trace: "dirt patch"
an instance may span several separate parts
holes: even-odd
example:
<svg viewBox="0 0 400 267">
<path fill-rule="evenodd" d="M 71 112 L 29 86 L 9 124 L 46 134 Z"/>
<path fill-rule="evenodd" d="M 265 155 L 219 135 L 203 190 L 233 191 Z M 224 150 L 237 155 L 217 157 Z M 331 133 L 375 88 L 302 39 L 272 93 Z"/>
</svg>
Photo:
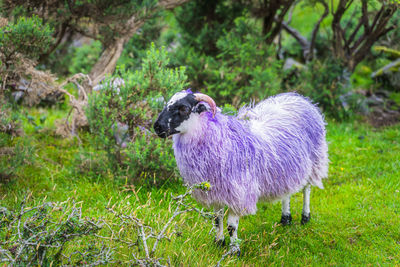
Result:
<svg viewBox="0 0 400 267">
<path fill-rule="evenodd" d="M 366 95 L 368 106 L 370 111 L 366 117 L 367 118 L 367 122 L 377 128 L 396 124 L 400 122 L 400 105 L 394 101 L 389 98 L 390 92 L 382 90 L 376 92 L 372 94 L 368 94 Z"/>
<path fill-rule="evenodd" d="M 387 126 L 393 125 L 399 123 L 400 123 L 400 110 L 388 110 L 384 108 L 380 107 L 375 107 L 373 111 L 367 116 L 367 121 L 372 125 L 377 128 Z"/>
</svg>

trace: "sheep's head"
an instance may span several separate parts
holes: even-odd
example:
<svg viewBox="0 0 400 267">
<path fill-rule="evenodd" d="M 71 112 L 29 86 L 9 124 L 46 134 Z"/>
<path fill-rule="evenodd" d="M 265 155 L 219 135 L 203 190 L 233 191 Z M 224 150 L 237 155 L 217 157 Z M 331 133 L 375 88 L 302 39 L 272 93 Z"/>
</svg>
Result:
<svg viewBox="0 0 400 267">
<path fill-rule="evenodd" d="M 154 125 L 154 129 L 158 136 L 164 138 L 177 133 L 186 133 L 190 127 L 191 122 L 198 118 L 199 114 L 210 109 L 214 116 L 216 112 L 216 105 L 212 98 L 204 94 L 198 93 L 193 93 L 188 90 L 179 92 L 172 96 L 172 97 L 162 111 Z M 204 102 L 208 104 L 207 107 Z"/>
</svg>

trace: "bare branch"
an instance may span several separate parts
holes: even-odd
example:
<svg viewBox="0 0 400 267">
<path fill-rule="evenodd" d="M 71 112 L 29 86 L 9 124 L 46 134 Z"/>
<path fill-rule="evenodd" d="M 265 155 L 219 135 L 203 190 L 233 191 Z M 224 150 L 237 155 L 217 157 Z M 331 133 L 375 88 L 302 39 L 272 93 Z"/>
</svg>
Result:
<svg viewBox="0 0 400 267">
<path fill-rule="evenodd" d="M 324 1 L 320 1 L 320 2 L 324 7 L 324 12 L 319 19 L 316 24 L 315 24 L 312 32 L 310 44 L 308 52 L 304 56 L 306 60 L 307 61 L 308 61 L 312 60 L 314 53 L 315 42 L 316 40 L 317 34 L 319 30 L 320 25 L 325 18 L 326 18 L 329 13 L 329 9 L 328 4 Z"/>
</svg>

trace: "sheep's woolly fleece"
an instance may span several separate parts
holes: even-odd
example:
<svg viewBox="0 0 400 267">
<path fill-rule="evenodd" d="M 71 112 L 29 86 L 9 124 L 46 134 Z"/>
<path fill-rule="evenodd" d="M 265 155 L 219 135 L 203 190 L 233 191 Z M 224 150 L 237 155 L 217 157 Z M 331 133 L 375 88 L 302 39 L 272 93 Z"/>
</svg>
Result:
<svg viewBox="0 0 400 267">
<path fill-rule="evenodd" d="M 184 181 L 190 185 L 207 181 L 211 184 L 211 188 L 207 193 L 197 189 L 193 194 L 196 199 L 207 206 L 219 207 L 226 204 L 237 215 L 255 214 L 258 200 L 275 200 L 299 191 L 308 183 L 323 188 L 322 179 L 327 177 L 328 167 L 328 159 L 324 120 L 318 108 L 311 103 L 308 99 L 294 93 L 285 93 L 267 99 L 254 106 L 248 106 L 240 109 L 237 116 L 227 116 L 218 112 L 213 119 L 211 112 L 203 112 L 198 117 L 195 131 L 191 131 L 184 134 L 177 134 L 173 136 L 175 157 L 179 169 Z"/>
</svg>

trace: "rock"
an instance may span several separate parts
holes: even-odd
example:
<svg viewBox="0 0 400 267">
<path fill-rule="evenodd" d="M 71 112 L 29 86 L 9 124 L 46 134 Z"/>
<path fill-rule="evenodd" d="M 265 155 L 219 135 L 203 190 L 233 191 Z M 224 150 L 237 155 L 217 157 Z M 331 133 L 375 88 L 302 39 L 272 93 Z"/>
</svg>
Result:
<svg viewBox="0 0 400 267">
<path fill-rule="evenodd" d="M 374 95 L 371 96 L 367 98 L 367 102 L 368 106 L 372 107 L 377 106 L 382 106 L 384 105 L 384 101 L 383 99 L 379 97 L 374 94 Z"/>
<path fill-rule="evenodd" d="M 287 58 L 283 66 L 283 70 L 292 70 L 290 69 L 294 68 L 299 70 L 307 68 L 305 65 L 297 61 L 292 58 Z"/>
</svg>

